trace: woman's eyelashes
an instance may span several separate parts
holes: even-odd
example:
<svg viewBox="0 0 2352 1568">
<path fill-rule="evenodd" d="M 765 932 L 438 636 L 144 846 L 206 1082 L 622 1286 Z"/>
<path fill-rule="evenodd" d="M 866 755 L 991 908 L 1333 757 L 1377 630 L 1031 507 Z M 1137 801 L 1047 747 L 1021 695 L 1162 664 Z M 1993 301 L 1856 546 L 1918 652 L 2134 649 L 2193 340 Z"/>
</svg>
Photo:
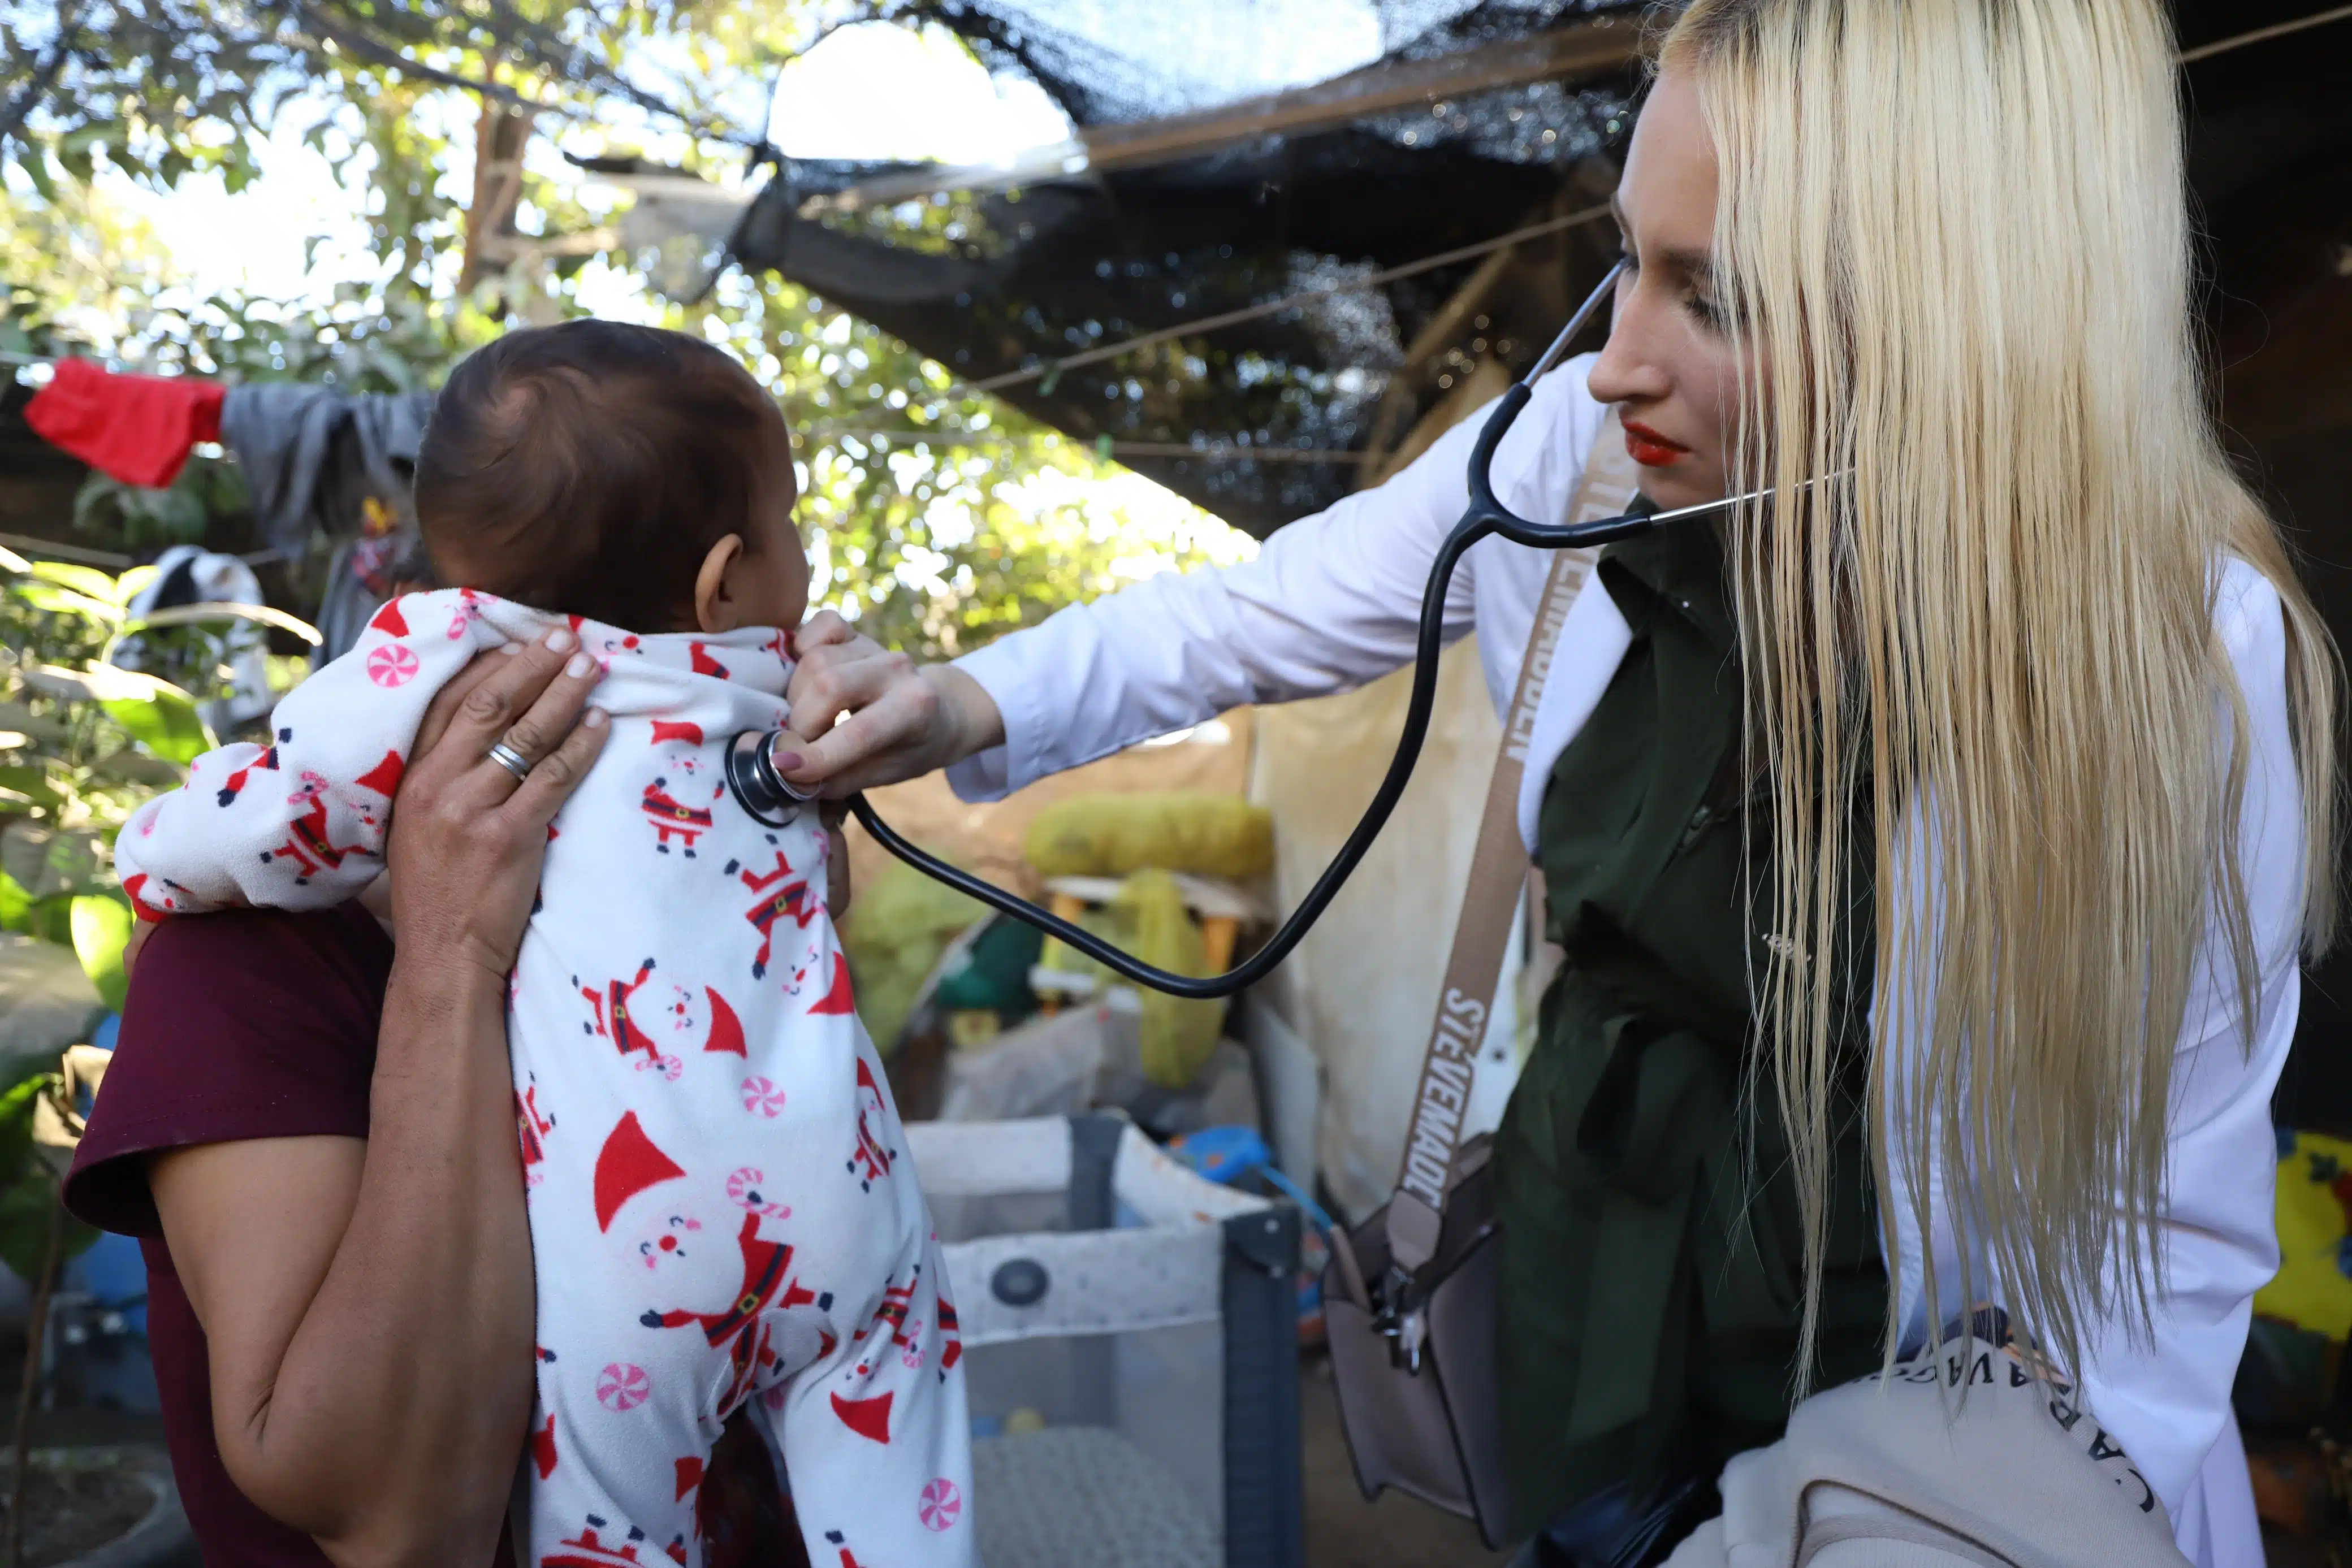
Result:
<svg viewBox="0 0 2352 1568">
<path fill-rule="evenodd" d="M 1718 336 L 1728 331 L 1730 323 L 1730 311 L 1706 286 L 1694 280 L 1682 293 L 1679 305 L 1705 329 Z M 1630 237 L 1621 235 L 1619 258 L 1623 267 L 1623 282 L 1632 283 L 1642 269 L 1639 254 Z"/>
</svg>

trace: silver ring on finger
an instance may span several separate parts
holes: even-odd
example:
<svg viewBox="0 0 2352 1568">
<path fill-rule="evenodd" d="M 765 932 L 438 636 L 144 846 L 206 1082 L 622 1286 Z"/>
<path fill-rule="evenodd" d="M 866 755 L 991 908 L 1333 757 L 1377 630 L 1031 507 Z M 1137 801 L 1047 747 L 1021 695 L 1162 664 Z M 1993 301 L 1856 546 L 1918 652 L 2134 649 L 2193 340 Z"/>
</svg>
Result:
<svg viewBox="0 0 2352 1568">
<path fill-rule="evenodd" d="M 506 740 L 502 738 L 491 746 L 485 754 L 486 758 L 509 773 L 519 782 L 527 782 L 532 764 Z"/>
</svg>

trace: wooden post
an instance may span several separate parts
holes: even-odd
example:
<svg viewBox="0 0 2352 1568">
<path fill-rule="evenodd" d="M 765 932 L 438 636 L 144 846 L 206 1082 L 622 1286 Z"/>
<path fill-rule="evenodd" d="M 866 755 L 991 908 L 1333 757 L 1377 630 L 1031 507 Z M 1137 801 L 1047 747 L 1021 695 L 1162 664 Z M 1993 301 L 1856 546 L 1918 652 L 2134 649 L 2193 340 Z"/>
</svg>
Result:
<svg viewBox="0 0 2352 1568">
<path fill-rule="evenodd" d="M 472 198 L 466 217 L 459 292 L 469 292 L 485 272 L 505 265 L 510 258 L 509 242 L 517 235 L 513 221 L 522 183 L 522 157 L 533 128 L 533 112 L 484 98 L 478 119 Z"/>
</svg>

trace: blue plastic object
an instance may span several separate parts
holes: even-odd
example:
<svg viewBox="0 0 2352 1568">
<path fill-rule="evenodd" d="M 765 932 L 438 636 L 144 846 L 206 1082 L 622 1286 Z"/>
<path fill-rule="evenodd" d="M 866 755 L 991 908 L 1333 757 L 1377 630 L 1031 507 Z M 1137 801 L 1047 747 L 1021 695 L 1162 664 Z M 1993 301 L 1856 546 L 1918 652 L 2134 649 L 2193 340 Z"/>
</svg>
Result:
<svg viewBox="0 0 2352 1568">
<path fill-rule="evenodd" d="M 1256 1129 L 1242 1124 L 1211 1126 L 1171 1140 L 1166 1151 L 1206 1179 L 1226 1186 L 1238 1186 L 1254 1176 L 1296 1203 L 1312 1224 L 1328 1237 L 1334 1223 L 1314 1200 L 1277 1168 L 1273 1152 Z"/>
<path fill-rule="evenodd" d="M 1241 1124 L 1210 1126 L 1172 1139 L 1167 1146 L 1168 1152 L 1206 1179 L 1223 1185 L 1233 1185 L 1254 1170 L 1273 1164 L 1273 1152 L 1255 1128 Z"/>
</svg>

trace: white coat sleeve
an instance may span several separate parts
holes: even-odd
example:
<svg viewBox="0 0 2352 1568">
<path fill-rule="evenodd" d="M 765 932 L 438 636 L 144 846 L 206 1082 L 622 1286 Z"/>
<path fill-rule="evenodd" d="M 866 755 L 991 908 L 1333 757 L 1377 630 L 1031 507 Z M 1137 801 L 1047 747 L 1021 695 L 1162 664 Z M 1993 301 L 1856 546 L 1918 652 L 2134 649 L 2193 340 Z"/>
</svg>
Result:
<svg viewBox="0 0 2352 1568">
<path fill-rule="evenodd" d="M 2297 1021 L 2304 863 L 2302 802 L 2287 706 L 2284 626 L 2276 590 L 2249 565 L 2233 559 L 2221 581 L 2214 622 L 2233 660 L 2248 714 L 2251 747 L 2240 849 L 2259 985 L 2251 1040 L 2242 1029 L 2228 946 L 2220 924 L 2210 922 L 2174 1063 L 2165 1205 L 2158 1238 L 2165 1268 L 2150 1336 L 2115 1318 L 2094 1327 L 2084 1345 L 2083 1404 L 2118 1440 L 2178 1522 L 2186 1497 L 2228 1419 L 2232 1383 L 2249 1329 L 2252 1298 L 2279 1267 L 2273 1213 L 2277 1151 L 2269 1104 Z"/>
<path fill-rule="evenodd" d="M 1278 530 L 1253 560 L 1226 570 L 1155 576 L 1003 638 L 957 661 L 992 696 L 1003 716 L 1006 744 L 950 768 L 950 782 L 966 800 L 993 800 L 1031 781 L 1244 705 L 1292 700 L 1350 690 L 1412 661 L 1426 580 L 1438 549 L 1466 506 L 1466 464 L 1488 408 L 1462 421 L 1390 481 Z M 1544 381 L 1498 451 L 1494 466 L 1496 493 L 1525 516 L 1557 517 L 1572 492 L 1599 414 L 1585 386 L 1589 361 L 1572 362 Z M 1454 573 L 1446 599 L 1445 636 L 1450 643 L 1473 629 L 1476 573 L 1498 563 L 1492 540 L 1470 552 Z"/>
</svg>

